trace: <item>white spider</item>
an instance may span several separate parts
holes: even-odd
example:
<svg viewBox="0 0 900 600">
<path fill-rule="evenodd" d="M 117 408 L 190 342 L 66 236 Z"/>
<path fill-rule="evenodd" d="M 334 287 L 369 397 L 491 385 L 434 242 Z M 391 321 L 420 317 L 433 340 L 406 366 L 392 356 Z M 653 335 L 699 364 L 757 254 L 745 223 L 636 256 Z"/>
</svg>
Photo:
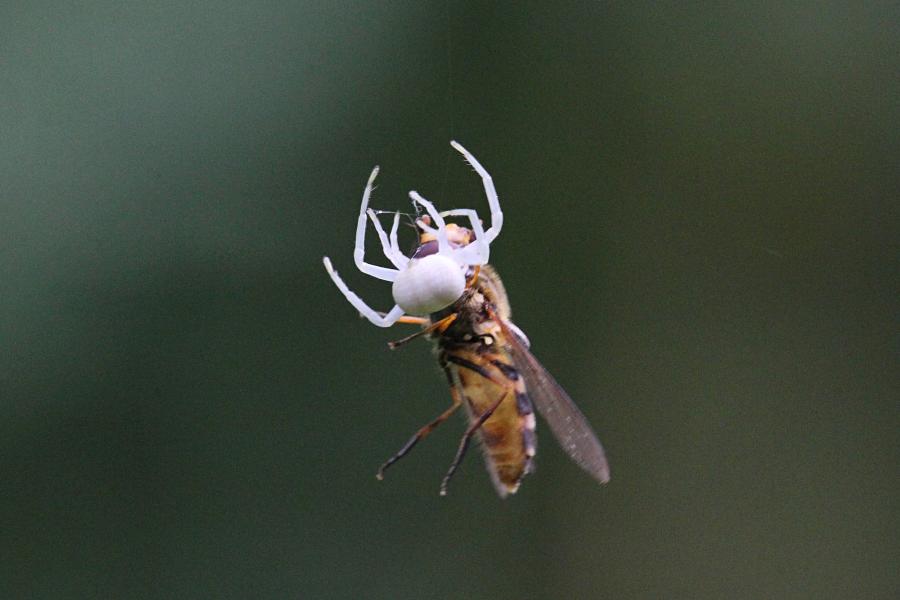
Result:
<svg viewBox="0 0 900 600">
<path fill-rule="evenodd" d="M 400 213 L 395 213 L 390 235 L 386 234 L 375 213 L 367 206 L 379 168 L 375 166 L 364 191 L 357 224 L 354 257 L 356 266 L 364 273 L 382 280 L 393 282 L 392 293 L 396 305 L 386 314 L 382 314 L 369 307 L 358 295 L 351 291 L 333 268 L 329 257 L 323 257 L 324 266 L 337 287 L 357 310 L 372 323 L 381 327 L 390 327 L 404 315 L 426 316 L 452 304 L 463 294 L 466 284 L 466 273 L 471 266 L 487 264 L 489 257 L 489 246 L 502 229 L 503 217 L 491 176 L 471 154 L 457 142 L 451 140 L 451 146 L 462 154 L 481 177 L 491 213 L 491 227 L 485 231 L 474 209 L 457 209 L 438 213 L 433 204 L 414 191 L 408 193 L 414 204 L 418 204 L 426 210 L 436 228 L 430 227 L 422 218 L 416 221 L 419 228 L 436 236 L 438 249 L 436 253 L 421 257 L 406 257 L 399 249 L 397 235 Z M 367 214 L 374 225 L 385 255 L 397 269 L 391 269 L 364 262 L 365 235 Z M 474 240 L 466 246 L 449 237 L 445 216 L 468 217 L 474 233 Z"/>
</svg>

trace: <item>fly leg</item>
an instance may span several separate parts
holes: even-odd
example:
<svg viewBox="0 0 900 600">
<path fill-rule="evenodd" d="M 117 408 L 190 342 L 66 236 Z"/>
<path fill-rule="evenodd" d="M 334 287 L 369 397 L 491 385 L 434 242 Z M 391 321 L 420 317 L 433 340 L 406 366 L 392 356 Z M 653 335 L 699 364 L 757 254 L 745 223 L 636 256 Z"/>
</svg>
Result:
<svg viewBox="0 0 900 600">
<path fill-rule="evenodd" d="M 504 399 L 511 393 L 515 394 L 515 384 L 511 381 L 503 381 L 497 378 L 484 368 L 463 358 L 451 354 L 446 357 L 448 361 L 454 363 L 459 367 L 468 369 L 487 379 L 503 389 L 499 398 L 469 426 L 461 439 L 455 456 L 440 486 L 440 496 L 447 496 L 448 484 L 464 458 L 473 436 L 492 415 Z"/>
<path fill-rule="evenodd" d="M 462 404 L 462 394 L 458 386 L 456 385 L 448 368 L 445 367 L 445 372 L 449 381 L 452 400 L 451 406 L 432 421 L 421 428 L 407 441 L 401 449 L 384 463 L 378 470 L 376 477 L 379 480 L 383 480 L 385 470 L 409 453 L 414 446 L 421 440 L 428 436 L 436 427 L 448 419 Z"/>
<path fill-rule="evenodd" d="M 395 322 L 399 323 L 420 325 L 423 326 L 427 326 L 430 322 L 429 318 L 408 315 L 404 315 Z"/>
<path fill-rule="evenodd" d="M 421 330 L 399 340 L 388 342 L 388 346 L 392 350 L 413 340 L 423 335 L 437 331 L 442 332 L 457 319 L 459 313 L 451 313 L 446 317 L 430 324 L 427 319 L 423 319 L 423 325 L 427 325 Z M 408 321 L 407 322 L 413 323 L 416 321 Z"/>
<path fill-rule="evenodd" d="M 470 288 L 474 286 L 478 279 L 481 267 L 480 265 L 475 265 L 473 268 L 473 274 L 471 278 L 467 282 L 465 287 Z"/>
<path fill-rule="evenodd" d="M 458 447 L 456 454 L 440 486 L 440 496 L 446 496 L 449 482 L 461 463 L 465 455 L 473 435 L 494 412 L 506 396 L 508 392 L 505 389 L 500 398 L 472 423 L 463 436 Z"/>
</svg>

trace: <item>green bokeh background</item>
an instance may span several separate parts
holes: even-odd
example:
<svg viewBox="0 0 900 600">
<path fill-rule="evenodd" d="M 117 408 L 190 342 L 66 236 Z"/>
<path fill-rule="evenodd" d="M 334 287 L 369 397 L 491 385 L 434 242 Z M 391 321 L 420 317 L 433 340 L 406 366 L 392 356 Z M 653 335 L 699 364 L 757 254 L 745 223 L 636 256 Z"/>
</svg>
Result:
<svg viewBox="0 0 900 600">
<path fill-rule="evenodd" d="M 13 2 L 0 5 L 0 598 L 896 598 L 900 593 L 898 294 L 899 12 L 896 3 L 746 3 L 478 2 Z M 464 425 L 452 420 L 379 483 L 374 470 L 413 430 L 447 406 L 449 395 L 426 342 L 391 353 L 384 343 L 412 330 L 381 330 L 361 321 L 328 280 L 320 261 L 328 253 L 352 287 L 378 307 L 390 306 L 389 287 L 352 269 L 353 230 L 362 188 L 374 163 L 383 167 L 375 207 L 406 210 L 411 187 L 442 206 L 487 209 L 478 180 L 447 145 L 452 137 L 466 144 L 494 175 L 507 221 L 491 252 L 535 351 L 582 407 L 607 447 L 614 479 L 601 489 L 568 461 L 542 426 L 538 471 L 511 500 L 497 499 L 477 456 L 469 456 L 446 499 L 436 493 Z"/>
</svg>

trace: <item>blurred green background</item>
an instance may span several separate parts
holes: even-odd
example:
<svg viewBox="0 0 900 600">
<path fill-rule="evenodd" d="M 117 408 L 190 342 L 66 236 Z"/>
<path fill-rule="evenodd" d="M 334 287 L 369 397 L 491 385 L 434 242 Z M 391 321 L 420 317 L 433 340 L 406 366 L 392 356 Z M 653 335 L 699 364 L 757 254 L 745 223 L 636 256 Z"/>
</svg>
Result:
<svg viewBox="0 0 900 600">
<path fill-rule="evenodd" d="M 0 598 L 897 598 L 900 592 L 898 249 L 900 11 L 895 3 L 746 3 L 476 2 L 5 2 L 0 15 Z M 415 188 L 440 206 L 487 209 L 478 179 L 448 146 L 450 138 L 462 141 L 494 175 L 507 220 L 491 254 L 536 353 L 578 402 L 607 447 L 614 477 L 600 488 L 570 463 L 541 424 L 538 471 L 511 500 L 497 499 L 477 454 L 470 455 L 445 499 L 436 492 L 463 428 L 462 418 L 446 424 L 379 483 L 374 470 L 417 428 L 449 403 L 447 388 L 425 341 L 391 353 L 385 343 L 412 331 L 407 325 L 384 331 L 359 319 L 326 277 L 320 258 L 327 253 L 353 288 L 378 308 L 390 306 L 389 287 L 352 269 L 353 232 L 362 189 L 373 164 L 383 167 L 374 207 L 408 210 L 407 190 Z"/>
</svg>

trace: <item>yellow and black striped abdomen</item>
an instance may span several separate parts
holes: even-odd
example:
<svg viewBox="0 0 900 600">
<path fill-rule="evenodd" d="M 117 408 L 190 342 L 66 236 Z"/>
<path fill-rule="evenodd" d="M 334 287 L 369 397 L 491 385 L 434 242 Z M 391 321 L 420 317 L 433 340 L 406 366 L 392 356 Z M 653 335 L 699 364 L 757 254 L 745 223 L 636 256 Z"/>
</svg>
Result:
<svg viewBox="0 0 900 600">
<path fill-rule="evenodd" d="M 461 388 L 471 423 L 475 423 L 487 411 L 494 409 L 478 430 L 488 469 L 498 493 L 502 496 L 516 492 L 523 477 L 530 472 L 536 450 L 535 419 L 524 382 L 513 365 L 510 356 L 497 345 L 485 346 L 476 345 L 470 348 L 455 348 L 451 351 L 445 351 L 444 356 Z"/>
</svg>

